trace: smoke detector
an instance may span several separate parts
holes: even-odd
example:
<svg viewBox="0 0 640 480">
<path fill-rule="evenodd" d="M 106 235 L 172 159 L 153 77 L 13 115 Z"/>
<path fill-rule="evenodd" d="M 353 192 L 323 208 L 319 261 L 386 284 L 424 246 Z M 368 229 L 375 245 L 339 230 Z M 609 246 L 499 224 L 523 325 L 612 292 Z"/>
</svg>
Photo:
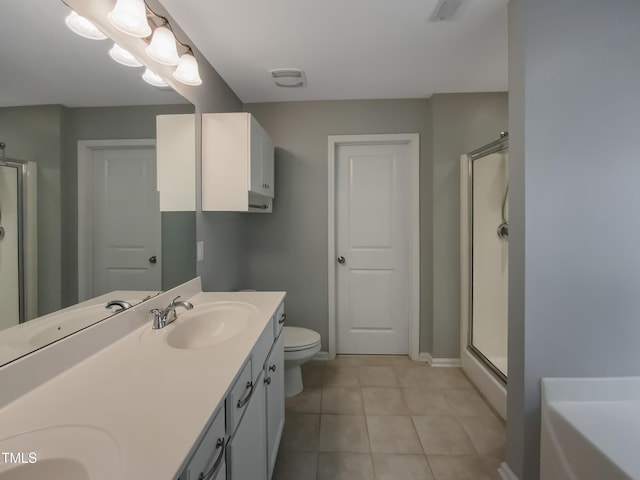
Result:
<svg viewBox="0 0 640 480">
<path fill-rule="evenodd" d="M 431 22 L 448 21 L 452 20 L 455 14 L 464 0 L 439 0 L 429 20 Z"/>
<path fill-rule="evenodd" d="M 279 68 L 270 70 L 270 73 L 276 85 L 280 87 L 301 87 L 306 85 L 306 77 L 303 70 L 292 68 Z"/>
</svg>

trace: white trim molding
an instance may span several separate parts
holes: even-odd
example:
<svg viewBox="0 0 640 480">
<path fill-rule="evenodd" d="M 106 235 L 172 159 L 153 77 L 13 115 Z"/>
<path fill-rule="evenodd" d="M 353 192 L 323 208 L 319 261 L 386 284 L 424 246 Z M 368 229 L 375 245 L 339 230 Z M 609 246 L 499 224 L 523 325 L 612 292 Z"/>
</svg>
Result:
<svg viewBox="0 0 640 480">
<path fill-rule="evenodd" d="M 329 353 L 324 351 L 320 351 L 311 359 L 314 361 L 326 361 L 330 360 Z"/>
<path fill-rule="evenodd" d="M 328 318 L 329 349 L 328 358 L 333 359 L 336 355 L 336 297 L 335 292 L 336 286 L 335 253 L 335 175 L 336 149 L 342 145 L 356 145 L 398 143 L 408 144 L 410 149 L 411 165 L 411 203 L 410 222 L 411 226 L 410 239 L 410 298 L 409 341 L 408 349 L 409 355 L 413 360 L 419 360 L 420 304 L 420 246 L 419 159 L 419 134 L 374 134 L 370 135 L 332 135 L 328 137 Z"/>
<path fill-rule="evenodd" d="M 500 476 L 502 480 L 519 480 L 518 478 L 512 471 L 506 463 L 507 462 L 503 462 L 498 469 L 498 473 Z"/>
<path fill-rule="evenodd" d="M 77 145 L 78 179 L 78 301 L 86 300 L 94 296 L 93 280 L 94 276 L 93 267 L 94 263 L 93 240 L 93 192 L 91 188 L 93 184 L 93 174 L 92 151 L 101 149 L 126 148 L 133 148 L 137 147 L 144 148 L 155 147 L 156 143 L 155 139 L 118 139 L 116 140 L 80 140 Z"/>
<path fill-rule="evenodd" d="M 461 363 L 460 358 L 434 358 L 430 353 L 426 352 L 420 352 L 418 360 L 426 362 L 433 367 L 454 367 L 458 368 L 461 367 Z"/>
</svg>

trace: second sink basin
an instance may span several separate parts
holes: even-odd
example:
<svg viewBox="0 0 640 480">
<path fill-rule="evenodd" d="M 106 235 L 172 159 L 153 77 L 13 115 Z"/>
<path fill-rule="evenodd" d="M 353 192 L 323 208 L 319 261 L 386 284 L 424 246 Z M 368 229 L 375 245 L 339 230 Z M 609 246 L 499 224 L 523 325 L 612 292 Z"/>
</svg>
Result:
<svg viewBox="0 0 640 480">
<path fill-rule="evenodd" d="M 203 349 L 226 341 L 236 336 L 246 329 L 252 314 L 257 313 L 257 308 L 250 304 L 242 302 L 217 302 L 212 304 L 197 306 L 191 311 L 179 314 L 176 324 L 165 327 L 171 329 L 166 338 L 167 345 L 180 349 Z"/>
</svg>

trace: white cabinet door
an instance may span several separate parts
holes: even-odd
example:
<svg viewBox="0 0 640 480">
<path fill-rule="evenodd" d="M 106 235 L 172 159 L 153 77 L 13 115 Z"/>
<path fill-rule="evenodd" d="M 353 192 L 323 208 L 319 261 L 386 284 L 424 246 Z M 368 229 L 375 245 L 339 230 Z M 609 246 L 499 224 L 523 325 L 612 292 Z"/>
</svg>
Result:
<svg viewBox="0 0 640 480">
<path fill-rule="evenodd" d="M 264 194 L 264 183 L 262 173 L 263 138 L 264 137 L 262 129 L 253 116 L 250 116 L 249 134 L 250 140 L 249 160 L 250 184 L 249 190 L 256 193 Z"/>
<path fill-rule="evenodd" d="M 226 477 L 225 452 L 225 413 L 224 408 L 217 413 L 215 418 L 205 436 L 197 448 L 196 452 L 190 462 L 188 468 L 188 480 L 209 480 Z"/>
<path fill-rule="evenodd" d="M 283 343 L 284 335 L 280 334 L 273 347 L 265 365 L 266 405 L 267 452 L 268 468 L 269 478 L 271 478 L 275 464 L 285 419 L 284 396 L 284 348 Z"/>
<path fill-rule="evenodd" d="M 274 186 L 274 148 L 273 143 L 268 135 L 263 130 L 263 135 L 261 145 L 262 150 L 261 157 L 261 166 L 262 184 L 264 185 L 263 192 L 264 195 L 270 198 L 274 198 L 275 191 Z"/>
<path fill-rule="evenodd" d="M 229 473 L 229 480 L 267 480 L 267 472 L 265 414 L 265 390 L 262 373 L 257 380 L 256 386 L 245 412 L 236 431 L 229 444 L 229 455 L 228 459 Z"/>
</svg>

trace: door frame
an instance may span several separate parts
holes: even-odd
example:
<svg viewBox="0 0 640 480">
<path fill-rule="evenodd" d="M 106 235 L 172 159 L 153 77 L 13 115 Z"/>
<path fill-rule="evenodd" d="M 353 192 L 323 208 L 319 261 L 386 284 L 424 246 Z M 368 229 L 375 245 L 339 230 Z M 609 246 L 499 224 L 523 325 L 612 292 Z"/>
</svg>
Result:
<svg viewBox="0 0 640 480">
<path fill-rule="evenodd" d="M 329 359 L 335 358 L 336 354 L 336 247 L 335 242 L 336 226 L 335 183 L 337 148 L 341 146 L 352 145 L 407 144 L 410 148 L 411 177 L 410 194 L 411 211 L 410 216 L 410 254 L 409 277 L 410 312 L 408 333 L 409 341 L 408 349 L 410 358 L 417 361 L 419 356 L 420 322 L 420 213 L 419 190 L 419 134 L 372 134 L 370 135 L 329 135 L 328 140 L 328 307 Z"/>
<path fill-rule="evenodd" d="M 93 281 L 94 267 L 93 260 L 94 256 L 93 221 L 93 193 L 89 187 L 92 183 L 94 168 L 92 161 L 92 151 L 97 150 L 119 148 L 135 148 L 156 147 L 156 139 L 119 139 L 115 140 L 79 140 L 77 153 L 78 183 L 78 301 L 83 301 L 92 297 L 94 289 Z"/>
</svg>

